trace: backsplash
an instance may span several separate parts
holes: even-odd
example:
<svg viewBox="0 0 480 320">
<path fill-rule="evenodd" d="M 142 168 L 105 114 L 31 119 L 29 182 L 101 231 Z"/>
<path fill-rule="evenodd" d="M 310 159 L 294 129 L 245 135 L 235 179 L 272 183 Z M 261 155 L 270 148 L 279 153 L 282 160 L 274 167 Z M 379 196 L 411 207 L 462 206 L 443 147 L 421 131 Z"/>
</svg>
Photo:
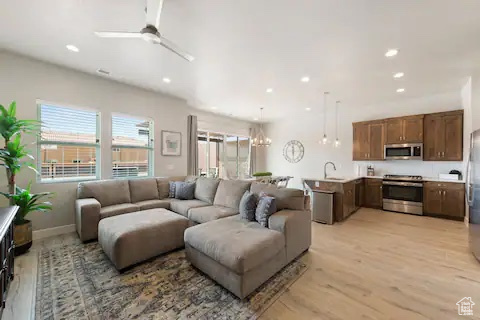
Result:
<svg viewBox="0 0 480 320">
<path fill-rule="evenodd" d="M 386 174 L 420 175 L 424 177 L 437 178 L 440 173 L 448 173 L 452 170 L 459 170 L 465 176 L 465 166 L 464 162 L 440 162 L 408 160 L 391 160 L 387 161 L 376 161 L 372 162 L 364 161 L 354 161 L 354 175 L 357 175 L 358 166 L 360 169 L 360 175 L 366 175 L 368 165 L 372 165 L 375 170 L 375 176 L 382 176 Z"/>
</svg>

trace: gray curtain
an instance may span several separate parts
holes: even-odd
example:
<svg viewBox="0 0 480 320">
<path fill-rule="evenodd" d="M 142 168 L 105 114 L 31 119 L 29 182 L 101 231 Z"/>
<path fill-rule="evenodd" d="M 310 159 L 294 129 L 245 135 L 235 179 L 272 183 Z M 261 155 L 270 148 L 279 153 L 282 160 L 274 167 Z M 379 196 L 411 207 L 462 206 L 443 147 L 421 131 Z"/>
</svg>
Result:
<svg viewBox="0 0 480 320">
<path fill-rule="evenodd" d="M 198 175 L 198 155 L 197 132 L 197 116 L 190 115 L 188 116 L 187 135 L 187 149 L 188 167 L 187 169 L 188 175 Z"/>
<path fill-rule="evenodd" d="M 256 172 L 256 147 L 251 147 L 250 154 L 250 175 L 254 175 L 252 174 Z M 250 139 L 252 140 L 255 136 L 256 132 L 255 128 L 250 128 Z"/>
</svg>

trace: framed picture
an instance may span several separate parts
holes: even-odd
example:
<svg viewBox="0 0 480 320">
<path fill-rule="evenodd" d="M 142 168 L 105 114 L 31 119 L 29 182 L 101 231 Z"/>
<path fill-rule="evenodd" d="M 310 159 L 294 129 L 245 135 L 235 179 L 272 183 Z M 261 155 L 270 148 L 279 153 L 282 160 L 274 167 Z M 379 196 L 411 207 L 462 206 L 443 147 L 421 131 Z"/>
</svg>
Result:
<svg viewBox="0 0 480 320">
<path fill-rule="evenodd" d="M 181 138 L 182 140 L 181 132 L 177 132 L 161 130 L 162 151 L 162 155 L 167 156 L 181 156 Z"/>
</svg>

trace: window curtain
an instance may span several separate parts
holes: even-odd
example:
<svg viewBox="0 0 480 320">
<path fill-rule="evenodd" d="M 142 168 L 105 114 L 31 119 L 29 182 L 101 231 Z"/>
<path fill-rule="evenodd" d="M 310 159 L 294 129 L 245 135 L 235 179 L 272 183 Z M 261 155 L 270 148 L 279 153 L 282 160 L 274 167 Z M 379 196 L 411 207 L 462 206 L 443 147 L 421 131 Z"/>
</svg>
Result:
<svg viewBox="0 0 480 320">
<path fill-rule="evenodd" d="M 188 166 L 187 171 L 188 175 L 194 175 L 194 176 L 198 175 L 198 155 L 197 132 L 197 126 L 198 128 L 197 120 L 197 116 L 190 115 L 188 116 L 187 135 L 187 141 L 188 151 L 187 149 Z"/>
<path fill-rule="evenodd" d="M 257 157 L 256 151 L 256 147 L 253 147 L 252 145 L 252 141 L 255 136 L 256 132 L 255 128 L 251 128 L 249 129 L 250 133 L 250 175 L 252 176 L 256 171 L 256 155 Z"/>
</svg>

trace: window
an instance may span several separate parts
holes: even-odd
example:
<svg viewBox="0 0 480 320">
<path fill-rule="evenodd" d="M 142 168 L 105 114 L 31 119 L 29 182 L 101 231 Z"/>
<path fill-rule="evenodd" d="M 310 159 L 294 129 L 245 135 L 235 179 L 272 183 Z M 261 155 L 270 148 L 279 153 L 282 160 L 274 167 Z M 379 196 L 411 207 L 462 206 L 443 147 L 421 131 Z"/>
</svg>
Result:
<svg viewBox="0 0 480 320">
<path fill-rule="evenodd" d="M 122 115 L 112 115 L 112 175 L 114 178 L 137 177 L 153 176 L 153 122 L 147 119 L 143 119 Z"/>
<path fill-rule="evenodd" d="M 98 112 L 87 110 L 56 106 L 48 103 L 38 102 L 39 115 L 39 119 L 42 123 L 41 132 L 38 142 L 38 155 L 37 159 L 40 173 L 39 178 L 42 182 L 69 181 L 95 179 L 99 177 L 99 155 L 100 151 L 99 134 L 99 122 L 100 116 Z"/>
<path fill-rule="evenodd" d="M 198 131 L 198 174 L 202 176 L 229 178 L 244 178 L 250 175 L 250 139 L 247 137 L 241 137 L 233 135 L 227 135 L 202 131 Z"/>
</svg>

